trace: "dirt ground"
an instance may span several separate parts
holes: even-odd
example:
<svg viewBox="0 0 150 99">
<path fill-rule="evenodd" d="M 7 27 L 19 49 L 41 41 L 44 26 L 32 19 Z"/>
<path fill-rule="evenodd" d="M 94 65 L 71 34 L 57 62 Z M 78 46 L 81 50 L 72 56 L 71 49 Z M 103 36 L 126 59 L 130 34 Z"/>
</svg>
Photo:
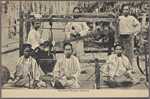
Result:
<svg viewBox="0 0 150 99">
<path fill-rule="evenodd" d="M 18 50 L 15 48 L 19 48 L 19 34 L 16 34 L 16 36 L 12 36 L 11 38 L 8 38 L 8 32 L 7 28 L 2 28 L 1 31 L 1 47 L 1 51 L 2 53 L 7 51 L 10 50 L 16 49 L 16 50 L 8 52 L 10 53 L 5 53 L 1 55 L 1 64 L 8 67 L 10 71 L 11 72 L 15 71 L 15 66 L 17 59 L 18 61 L 19 55 L 19 50 Z M 94 73 L 95 68 L 86 63 L 82 63 L 81 65 L 81 69 L 87 71 L 87 74 L 81 74 L 81 76 L 79 78 L 82 84 L 82 88 L 85 89 L 94 89 L 95 78 L 93 75 L 92 78 L 88 81 L 86 81 L 89 76 L 93 73 Z M 64 34 L 63 30 L 53 30 L 54 35 L 54 39 L 56 42 L 60 40 L 63 40 L 64 36 Z M 147 89 L 146 85 L 145 87 L 144 81 L 137 85 L 136 85 L 130 88 L 121 88 L 124 89 Z M 140 77 L 144 78 L 146 77 L 141 75 L 139 70 L 137 66 L 136 59 L 137 58 L 134 58 L 133 67 L 133 71 L 135 71 L 138 75 L 136 76 L 142 76 Z M 107 57 L 107 53 L 94 53 L 94 57 L 100 59 L 105 59 Z M 49 30 L 48 29 L 43 31 L 44 32 L 42 36 L 43 39 L 47 40 L 48 38 L 48 34 Z M 84 54 L 86 55 L 82 58 L 85 59 L 93 59 L 93 57 L 92 53 L 87 53 L 89 54 Z M 64 24 L 56 23 L 52 25 L 55 29 L 55 27 L 63 28 L 64 26 Z M 56 54 L 56 59 L 57 59 L 63 55 L 64 54 Z M 47 22 L 46 24 L 45 22 L 44 27 L 50 27 Z M 5 26 L 6 26 L 3 21 L 2 27 Z M 143 62 L 143 64 L 143 69 L 145 66 Z M 47 77 L 43 78 L 46 79 L 47 79 Z"/>
</svg>

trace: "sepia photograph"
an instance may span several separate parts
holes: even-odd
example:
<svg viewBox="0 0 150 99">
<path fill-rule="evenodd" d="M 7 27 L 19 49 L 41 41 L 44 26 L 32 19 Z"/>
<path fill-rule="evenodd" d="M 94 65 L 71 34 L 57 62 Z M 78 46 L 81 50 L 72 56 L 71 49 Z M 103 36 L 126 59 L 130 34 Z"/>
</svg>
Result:
<svg viewBox="0 0 150 99">
<path fill-rule="evenodd" d="M 2 98 L 52 98 L 75 97 L 145 97 L 149 97 L 149 1 L 119 1 L 103 1 L 99 0 L 95 1 L 32 1 L 12 1 L 1 1 L 1 92 Z"/>
</svg>

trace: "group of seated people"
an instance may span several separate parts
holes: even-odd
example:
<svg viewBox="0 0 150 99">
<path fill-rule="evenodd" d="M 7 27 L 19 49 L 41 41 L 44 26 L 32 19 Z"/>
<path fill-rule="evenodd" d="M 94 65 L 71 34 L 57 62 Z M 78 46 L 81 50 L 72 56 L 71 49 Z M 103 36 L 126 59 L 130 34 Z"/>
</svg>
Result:
<svg viewBox="0 0 150 99">
<path fill-rule="evenodd" d="M 139 81 L 136 79 L 134 79 L 134 77 L 132 73 L 132 67 L 127 57 L 122 54 L 123 50 L 123 48 L 121 45 L 117 44 L 114 48 L 116 53 L 111 55 L 107 58 L 106 63 L 103 68 L 102 77 L 103 81 L 110 87 L 112 87 L 131 86 L 137 83 Z M 64 51 L 64 55 L 60 58 L 58 59 L 56 63 L 53 71 L 54 75 L 54 79 L 50 82 L 52 86 L 56 88 L 57 89 L 62 89 L 66 88 L 73 89 L 77 89 L 81 87 L 81 84 L 78 78 L 80 75 L 81 71 L 80 64 L 78 58 L 73 55 L 73 48 L 71 43 L 65 43 L 63 46 Z M 46 87 L 46 84 L 42 81 L 40 80 L 40 76 L 45 75 L 42 70 L 40 66 L 41 65 L 38 65 L 35 59 L 31 57 L 30 52 L 31 54 L 31 45 L 29 44 L 24 44 L 24 55 L 18 59 L 16 67 L 16 71 L 13 79 L 15 83 L 14 82 L 14 86 L 18 87 L 22 87 L 26 86 L 27 88 L 29 85 L 29 81 L 31 87 L 35 86 L 42 87 Z"/>
</svg>

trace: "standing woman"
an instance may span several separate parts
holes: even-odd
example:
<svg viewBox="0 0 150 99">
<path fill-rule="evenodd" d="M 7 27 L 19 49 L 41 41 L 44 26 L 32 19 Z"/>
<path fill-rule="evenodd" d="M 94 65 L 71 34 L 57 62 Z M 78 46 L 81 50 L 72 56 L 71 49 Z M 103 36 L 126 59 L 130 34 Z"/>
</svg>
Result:
<svg viewBox="0 0 150 99">
<path fill-rule="evenodd" d="M 86 23 L 87 22 L 68 22 L 65 29 L 65 34 L 67 39 L 75 38 L 86 35 L 88 32 L 89 28 Z M 83 56 L 84 52 L 84 44 L 83 40 L 76 40 L 78 41 L 71 42 L 73 46 L 73 55 L 76 56 L 80 61 L 81 56 Z M 81 13 L 81 11 L 79 7 L 74 7 L 73 13 L 74 13 L 78 14 L 76 13 Z M 79 15 L 75 15 L 74 18 L 75 19 L 79 18 Z"/>
</svg>

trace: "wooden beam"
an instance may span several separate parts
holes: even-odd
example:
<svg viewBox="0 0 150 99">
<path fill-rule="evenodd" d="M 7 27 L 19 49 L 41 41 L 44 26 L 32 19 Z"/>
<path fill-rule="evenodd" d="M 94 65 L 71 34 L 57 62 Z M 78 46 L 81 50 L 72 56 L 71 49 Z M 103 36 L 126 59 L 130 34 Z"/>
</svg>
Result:
<svg viewBox="0 0 150 99">
<path fill-rule="evenodd" d="M 110 33 L 114 30 L 110 29 L 107 29 L 109 30 L 99 31 L 98 31 L 95 33 L 83 36 L 76 38 L 71 39 L 59 42 L 60 41 L 56 42 L 55 46 L 56 44 L 56 46 L 62 44 L 60 43 L 71 42 L 79 40 L 82 40 L 96 35 L 102 35 Z"/>
<path fill-rule="evenodd" d="M 80 59 L 79 62 L 82 63 L 95 63 L 95 60 L 85 59 L 87 60 Z M 107 61 L 103 59 L 104 60 L 97 60 L 98 63 L 105 63 Z"/>
<path fill-rule="evenodd" d="M 46 64 L 50 63 L 55 62 L 58 60 L 54 59 L 39 59 L 39 62 L 42 63 L 48 63 Z"/>
<path fill-rule="evenodd" d="M 89 18 L 75 19 L 67 19 L 63 18 L 59 19 L 56 19 L 52 18 L 54 19 L 51 18 L 49 19 L 31 19 L 28 21 L 39 22 L 112 22 L 116 20 L 113 18 Z"/>
<path fill-rule="evenodd" d="M 95 14 L 87 13 L 83 13 L 79 14 L 73 14 L 59 15 L 55 14 L 57 15 L 51 15 L 51 19 L 52 18 L 70 18 L 76 15 L 80 18 L 84 18 L 82 17 L 86 18 L 84 17 L 89 18 L 113 18 L 114 16 L 115 15 L 111 16 L 110 15 L 112 14 L 103 14 L 105 15 L 99 14 L 97 14 L 93 13 Z M 48 18 L 50 15 L 42 15 L 42 18 Z M 35 18 L 34 15 L 30 15 L 30 18 Z"/>
<path fill-rule="evenodd" d="M 53 30 L 66 30 L 63 28 L 53 28 L 51 29 Z M 50 29 L 52 28 L 44 28 L 42 29 Z"/>
<path fill-rule="evenodd" d="M 76 15 L 82 17 L 99 17 L 106 16 L 104 17 L 111 15 L 115 17 L 115 13 L 111 13 L 107 12 L 108 13 L 103 12 L 105 13 L 76 13 L 70 14 L 58 15 L 60 14 L 51 15 L 51 17 L 59 18 L 63 18 L 64 16 L 67 17 L 71 17 Z M 48 15 L 42 15 L 42 18 L 47 18 L 50 16 Z M 29 16 L 33 18 L 34 16 L 35 15 L 31 15 Z"/>
<path fill-rule="evenodd" d="M 78 15 L 84 17 L 82 16 L 87 16 L 85 17 L 89 16 L 88 17 L 98 16 L 96 17 L 102 16 L 111 15 L 115 16 L 115 13 L 107 13 L 109 12 L 105 13 L 106 12 L 102 13 L 79 13 L 67 14 L 63 16 L 71 16 Z"/>
<path fill-rule="evenodd" d="M 107 53 L 109 51 L 107 50 L 84 50 L 85 53 Z M 10 49 L 1 53 L 2 54 L 6 54 L 14 51 L 19 50 L 19 47 L 17 47 L 13 49 Z M 63 53 L 63 50 L 59 51 L 55 51 L 57 52 L 51 51 L 51 53 Z M 112 50 L 111 52 L 113 52 Z"/>
<path fill-rule="evenodd" d="M 108 53 L 108 50 L 86 50 L 83 52 L 88 53 Z M 56 53 L 62 53 L 65 51 L 62 50 L 60 51 L 56 51 Z M 51 51 L 51 53 L 55 53 L 54 51 Z M 113 52 L 112 49 L 111 52 Z"/>
<path fill-rule="evenodd" d="M 95 61 L 99 63 L 105 63 L 107 61 L 103 59 L 104 60 L 94 60 L 86 59 L 84 60 L 82 59 L 78 61 L 81 63 L 95 63 Z M 40 63 L 49 63 L 56 62 L 58 60 L 56 59 L 39 59 Z"/>
</svg>

